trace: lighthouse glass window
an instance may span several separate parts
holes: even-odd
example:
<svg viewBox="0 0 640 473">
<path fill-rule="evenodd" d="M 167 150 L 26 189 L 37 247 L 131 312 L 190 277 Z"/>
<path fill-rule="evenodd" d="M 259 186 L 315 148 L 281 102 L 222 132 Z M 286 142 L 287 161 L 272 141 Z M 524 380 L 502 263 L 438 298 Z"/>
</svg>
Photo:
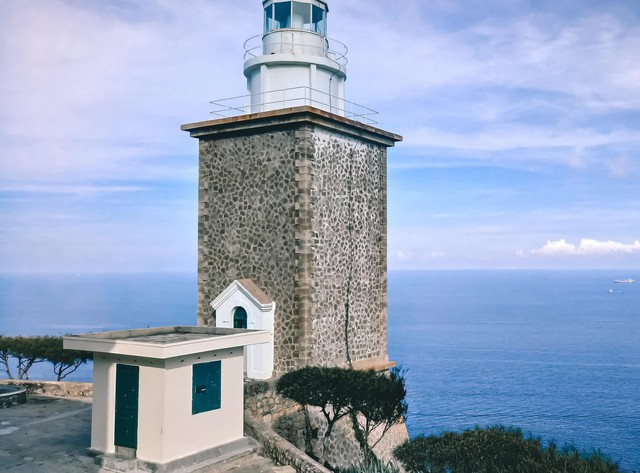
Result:
<svg viewBox="0 0 640 473">
<path fill-rule="evenodd" d="M 311 4 L 299 2 L 293 1 L 292 27 L 296 29 L 302 29 L 311 30 Z"/>
<path fill-rule="evenodd" d="M 324 36 L 326 36 L 326 27 L 325 14 L 325 10 L 313 4 L 312 9 L 312 30 L 317 33 L 319 33 Z"/>
<path fill-rule="evenodd" d="M 278 29 L 284 29 L 289 28 L 309 30 L 320 34 L 326 37 L 326 10 L 317 4 L 297 1 L 281 1 L 268 4 L 265 8 L 265 33 Z"/>
<path fill-rule="evenodd" d="M 287 28 L 291 28 L 291 2 L 279 2 L 274 4 L 274 20 L 273 29 Z"/>
</svg>

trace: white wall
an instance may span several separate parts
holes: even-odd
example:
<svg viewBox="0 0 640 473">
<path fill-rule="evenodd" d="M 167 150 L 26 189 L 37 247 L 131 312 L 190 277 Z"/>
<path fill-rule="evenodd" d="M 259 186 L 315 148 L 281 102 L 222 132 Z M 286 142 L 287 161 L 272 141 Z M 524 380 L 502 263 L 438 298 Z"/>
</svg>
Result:
<svg viewBox="0 0 640 473">
<path fill-rule="evenodd" d="M 167 389 L 163 408 L 165 427 L 162 443 L 164 448 L 163 457 L 164 462 L 172 460 L 242 438 L 243 432 L 244 398 L 243 371 L 243 351 L 241 347 L 221 352 L 211 352 L 203 355 L 199 358 L 182 361 L 177 359 L 167 363 L 166 380 Z M 221 408 L 193 415 L 191 402 L 192 366 L 194 362 L 207 362 L 221 360 Z"/>
<path fill-rule="evenodd" d="M 239 289 L 229 291 L 229 296 L 216 307 L 216 327 L 233 328 L 233 315 L 236 307 L 243 307 L 247 313 L 247 329 L 267 330 L 271 332 L 271 342 L 262 344 L 246 346 L 246 359 L 247 377 L 255 379 L 270 379 L 273 375 L 273 337 L 275 302 L 272 302 L 270 310 L 264 311 L 250 298 Z"/>
<path fill-rule="evenodd" d="M 139 391 L 138 444 L 136 455 L 141 459 L 162 463 L 166 461 L 165 448 L 163 444 L 166 417 L 165 412 L 166 391 L 172 387 L 166 385 L 166 370 L 161 367 L 140 367 Z"/>
<path fill-rule="evenodd" d="M 92 410 L 91 448 L 98 451 L 111 453 L 115 453 L 114 438 L 115 412 L 115 386 L 116 366 L 113 360 L 99 353 L 95 353 L 93 361 L 93 387 Z"/>
<path fill-rule="evenodd" d="M 101 452 L 115 453 L 114 441 L 116 365 L 120 363 L 140 366 L 138 417 L 138 439 L 136 455 L 140 459 L 157 463 L 165 463 L 239 439 L 243 436 L 244 396 L 243 371 L 243 347 L 230 348 L 166 360 L 154 360 L 95 353 L 94 362 L 94 380 L 91 448 Z M 221 408 L 192 415 L 192 364 L 221 360 Z"/>
</svg>

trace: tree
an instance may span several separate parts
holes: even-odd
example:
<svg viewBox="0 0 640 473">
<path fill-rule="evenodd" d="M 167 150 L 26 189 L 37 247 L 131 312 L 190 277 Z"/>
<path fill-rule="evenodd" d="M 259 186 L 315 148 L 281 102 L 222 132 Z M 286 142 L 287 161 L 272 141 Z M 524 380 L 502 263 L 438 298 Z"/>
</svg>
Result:
<svg viewBox="0 0 640 473">
<path fill-rule="evenodd" d="M 34 364 L 45 361 L 46 357 L 46 346 L 53 337 L 19 337 L 14 337 L 10 345 L 9 355 L 16 359 L 17 363 L 17 372 L 19 380 L 29 380 L 28 371 Z"/>
<path fill-rule="evenodd" d="M 392 369 L 388 374 L 378 373 L 374 371 L 362 372 L 359 382 L 359 389 L 354 392 L 353 408 L 350 414 L 355 436 L 359 443 L 363 452 L 365 465 L 376 459 L 372 451 L 392 426 L 403 421 L 407 417 L 408 406 L 405 400 L 406 394 L 404 372 L 399 369 Z M 373 441 L 371 434 L 376 430 L 377 440 Z"/>
<path fill-rule="evenodd" d="M 372 371 L 358 371 L 351 369 L 319 367 L 306 367 L 282 376 L 277 384 L 277 390 L 280 394 L 301 404 L 319 407 L 327 422 L 327 427 L 322 438 L 323 450 L 319 461 L 324 464 L 328 455 L 328 446 L 329 438 L 335 425 L 341 418 L 350 414 L 355 435 L 362 449 L 365 464 L 370 463 L 375 457 L 373 449 L 390 428 L 406 416 L 407 405 L 404 399 L 406 395 L 402 371 L 393 371 L 388 374 Z M 379 428 L 380 437 L 372 443 L 371 438 L 372 432 Z"/>
<path fill-rule="evenodd" d="M 54 372 L 57 377 L 57 381 L 60 381 L 70 374 L 74 372 L 83 364 L 92 359 L 92 353 L 83 351 L 65 350 L 63 347 L 63 340 L 59 337 L 48 337 L 49 339 L 46 344 L 46 349 L 45 353 L 46 361 L 52 363 Z"/>
<path fill-rule="evenodd" d="M 34 364 L 45 361 L 51 362 L 58 381 L 77 370 L 80 365 L 92 359 L 92 353 L 85 352 L 64 350 L 62 338 L 54 336 L 16 337 L 6 337 L 0 335 L 0 361 L 9 379 L 15 379 L 14 375 L 11 370 L 10 359 L 14 359 L 17 366 L 17 380 L 29 380 L 29 371 Z"/>
<path fill-rule="evenodd" d="M 350 413 L 352 409 L 351 401 L 353 385 L 353 371 L 339 368 L 319 367 L 305 367 L 298 370 L 287 373 L 278 380 L 276 388 L 278 393 L 305 406 L 309 405 L 319 407 L 327 423 L 327 427 L 322 438 L 322 451 L 319 461 L 322 465 L 326 462 L 329 438 L 336 423 L 342 418 Z"/>
<path fill-rule="evenodd" d="M 14 379 L 13 375 L 11 372 L 9 362 L 9 358 L 11 355 L 13 338 L 0 335 L 0 360 L 8 377 L 8 379 Z"/>
</svg>

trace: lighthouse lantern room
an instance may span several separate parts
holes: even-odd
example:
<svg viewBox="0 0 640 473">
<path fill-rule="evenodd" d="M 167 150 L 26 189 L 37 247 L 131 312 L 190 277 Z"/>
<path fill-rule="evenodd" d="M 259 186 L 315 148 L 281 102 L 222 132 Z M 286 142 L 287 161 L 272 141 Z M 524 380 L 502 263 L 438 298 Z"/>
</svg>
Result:
<svg viewBox="0 0 640 473">
<path fill-rule="evenodd" d="M 327 20 L 328 6 L 325 2 L 317 0 L 282 1 L 276 0 L 264 0 L 264 33 L 249 39 L 245 44 L 245 55 L 244 74 L 247 80 L 249 106 L 252 113 L 305 105 L 310 105 L 338 115 L 344 115 L 344 84 L 346 80 L 346 47 L 340 42 L 327 39 Z"/>
</svg>

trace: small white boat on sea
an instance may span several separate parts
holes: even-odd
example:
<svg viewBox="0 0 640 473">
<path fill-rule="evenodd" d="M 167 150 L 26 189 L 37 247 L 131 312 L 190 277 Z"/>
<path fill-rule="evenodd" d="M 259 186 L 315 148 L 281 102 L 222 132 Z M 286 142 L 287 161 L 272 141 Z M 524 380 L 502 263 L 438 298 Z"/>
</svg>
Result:
<svg viewBox="0 0 640 473">
<path fill-rule="evenodd" d="M 634 279 L 628 278 L 626 279 L 616 279 L 615 278 L 614 283 L 621 284 L 629 284 L 636 283 L 636 280 Z"/>
</svg>

